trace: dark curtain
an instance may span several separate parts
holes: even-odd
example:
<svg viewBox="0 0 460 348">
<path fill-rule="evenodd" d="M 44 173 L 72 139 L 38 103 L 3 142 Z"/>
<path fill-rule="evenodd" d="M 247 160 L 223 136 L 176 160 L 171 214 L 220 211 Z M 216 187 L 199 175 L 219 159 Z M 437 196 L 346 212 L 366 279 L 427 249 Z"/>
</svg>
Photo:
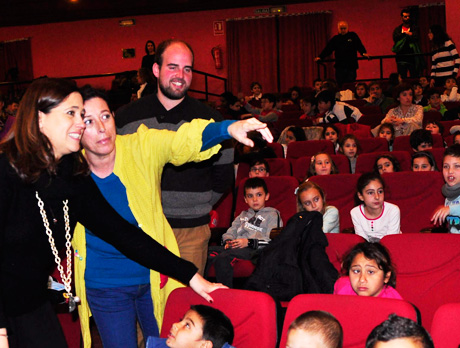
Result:
<svg viewBox="0 0 460 348">
<path fill-rule="evenodd" d="M 24 81 L 33 79 L 33 72 L 30 39 L 22 39 L 13 41 L 0 43 L 0 81 Z"/>
<path fill-rule="evenodd" d="M 276 21 L 274 17 L 267 18 L 244 20 L 233 20 L 227 22 L 227 41 L 228 73 L 228 89 L 236 94 L 241 91 L 249 95 L 251 81 L 257 81 L 263 86 L 263 92 L 276 91 L 277 87 L 277 49 L 276 51 L 277 38 Z"/>
<path fill-rule="evenodd" d="M 279 32 L 280 90 L 284 92 L 293 86 L 311 86 L 314 80 L 317 76 L 317 63 L 314 62 L 314 58 L 318 56 L 327 43 L 330 35 L 331 13 L 315 13 L 305 15 L 285 16 L 279 17 Z"/>
<path fill-rule="evenodd" d="M 432 4 L 434 5 L 423 6 L 419 6 L 418 11 L 418 17 L 420 32 L 420 38 L 421 48 L 422 52 L 431 52 L 432 50 L 428 36 L 429 27 L 432 25 L 437 24 L 441 25 L 444 28 L 446 28 L 445 4 Z M 431 71 L 431 56 L 426 56 L 426 68 L 425 75 L 429 75 Z"/>
</svg>

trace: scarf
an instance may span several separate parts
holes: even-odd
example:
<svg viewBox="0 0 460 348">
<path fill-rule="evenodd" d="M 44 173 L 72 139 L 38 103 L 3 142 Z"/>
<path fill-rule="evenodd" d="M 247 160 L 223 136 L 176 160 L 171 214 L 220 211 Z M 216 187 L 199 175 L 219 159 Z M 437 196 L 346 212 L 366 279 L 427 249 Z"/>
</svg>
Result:
<svg viewBox="0 0 460 348">
<path fill-rule="evenodd" d="M 457 184 L 453 186 L 449 186 L 446 184 L 443 185 L 442 190 L 443 195 L 449 200 L 451 200 L 459 196 L 460 196 L 460 183 Z"/>
</svg>

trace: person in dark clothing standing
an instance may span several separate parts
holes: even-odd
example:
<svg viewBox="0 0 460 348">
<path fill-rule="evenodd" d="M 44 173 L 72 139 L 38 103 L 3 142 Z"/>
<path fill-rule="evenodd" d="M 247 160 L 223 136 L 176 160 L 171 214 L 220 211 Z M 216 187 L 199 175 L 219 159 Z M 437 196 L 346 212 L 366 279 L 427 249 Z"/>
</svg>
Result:
<svg viewBox="0 0 460 348">
<path fill-rule="evenodd" d="M 348 23 L 344 21 L 340 21 L 338 24 L 338 30 L 339 34 L 334 36 L 328 43 L 319 56 L 315 58 L 315 61 L 319 61 L 326 58 L 334 52 L 336 61 L 335 65 L 336 75 L 336 80 L 339 86 L 347 82 L 354 82 L 356 79 L 356 72 L 358 68 L 357 53 L 358 52 L 363 56 L 369 58 L 367 52 L 358 35 L 354 32 L 348 32 Z"/>
<path fill-rule="evenodd" d="M 402 22 L 404 22 L 393 30 L 393 37 L 394 45 L 392 50 L 396 55 L 397 70 L 403 79 L 407 77 L 407 72 L 409 71 L 411 77 L 415 77 L 420 76 L 423 66 L 423 60 L 421 56 L 417 57 L 408 57 L 402 55 L 410 54 L 421 53 L 419 41 L 419 29 L 411 20 L 411 14 L 409 9 L 403 9 L 401 12 Z"/>
</svg>

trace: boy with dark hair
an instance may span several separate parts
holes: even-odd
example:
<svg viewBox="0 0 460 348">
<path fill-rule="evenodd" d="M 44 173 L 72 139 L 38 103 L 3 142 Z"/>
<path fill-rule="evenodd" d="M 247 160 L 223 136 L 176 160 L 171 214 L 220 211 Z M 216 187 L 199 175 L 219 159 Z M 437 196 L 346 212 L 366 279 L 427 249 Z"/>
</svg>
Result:
<svg viewBox="0 0 460 348">
<path fill-rule="evenodd" d="M 410 145 L 414 152 L 422 151 L 430 149 L 433 147 L 433 138 L 431 132 L 427 130 L 423 129 L 419 129 L 413 131 L 410 136 Z"/>
<path fill-rule="evenodd" d="M 266 246 L 270 241 L 270 233 L 273 228 L 282 227 L 282 222 L 279 211 L 271 207 L 265 207 L 265 203 L 270 197 L 266 183 L 262 178 L 255 177 L 247 179 L 244 185 L 244 199 L 250 208 L 244 211 L 233 221 L 232 225 L 222 237 L 222 246 L 218 247 L 211 247 L 209 251 L 207 268 L 214 265 L 217 282 L 221 283 L 231 288 L 233 285 L 233 269 L 232 264 L 235 258 L 250 260 L 256 255 L 256 251 Z"/>
<path fill-rule="evenodd" d="M 428 105 L 428 101 L 427 97 L 424 96 L 424 91 L 422 85 L 418 82 L 414 82 L 413 85 L 414 94 L 413 101 L 414 104 L 423 106 L 424 107 Z"/>
<path fill-rule="evenodd" d="M 270 167 L 268 163 L 265 159 L 256 159 L 250 162 L 249 178 L 260 177 L 268 177 L 270 172 Z"/>
<path fill-rule="evenodd" d="M 316 107 L 316 99 L 312 97 L 305 97 L 300 99 L 300 107 L 304 114 L 303 114 L 298 118 L 301 119 L 311 119 L 315 117 L 317 112 Z"/>
<path fill-rule="evenodd" d="M 415 322 L 410 319 L 391 314 L 388 319 L 373 329 L 366 341 L 366 348 L 406 347 L 409 348 L 434 348 L 433 342 L 430 336 L 426 330 Z"/>
<path fill-rule="evenodd" d="M 427 95 L 428 101 L 428 105 L 423 108 L 423 111 L 426 112 L 432 110 L 433 110 L 440 112 L 444 117 L 444 115 L 447 110 L 447 109 L 441 101 L 440 94 L 438 90 L 433 88 L 429 90 Z"/>
<path fill-rule="evenodd" d="M 355 121 L 358 121 L 362 114 L 359 109 L 353 106 L 347 104 L 343 102 L 337 102 L 335 98 L 335 94 L 333 91 L 325 90 L 318 94 L 317 99 L 319 116 L 323 116 L 319 118 L 319 123 L 338 123 L 338 122 L 346 124 L 350 123 L 350 118 L 354 118 Z"/>
<path fill-rule="evenodd" d="M 444 86 L 445 88 L 444 92 L 441 96 L 441 100 L 442 102 L 451 101 L 460 101 L 460 96 L 458 93 L 458 88 L 456 83 L 456 79 L 453 77 L 450 77 L 446 78 Z"/>
<path fill-rule="evenodd" d="M 181 321 L 173 324 L 167 339 L 163 338 L 153 337 L 152 336 L 147 339 L 146 348 L 220 348 L 231 347 L 234 337 L 234 331 L 233 326 L 230 320 L 224 313 L 217 309 L 206 305 L 192 305 L 186 313 Z"/>
</svg>

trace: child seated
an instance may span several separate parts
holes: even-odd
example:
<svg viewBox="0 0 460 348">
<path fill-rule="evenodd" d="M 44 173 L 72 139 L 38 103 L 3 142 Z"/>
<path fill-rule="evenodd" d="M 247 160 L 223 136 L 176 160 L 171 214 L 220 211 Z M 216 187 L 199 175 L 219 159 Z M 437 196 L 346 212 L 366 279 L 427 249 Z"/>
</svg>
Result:
<svg viewBox="0 0 460 348">
<path fill-rule="evenodd" d="M 443 124 L 439 121 L 438 121 L 432 120 L 434 121 L 428 121 L 425 126 L 425 129 L 431 132 L 432 135 L 437 134 L 441 135 L 442 136 L 444 132 L 444 128 Z"/>
<path fill-rule="evenodd" d="M 382 298 L 403 299 L 400 295 L 394 288 L 396 281 L 396 274 L 388 251 L 384 246 L 379 243 L 374 243 L 364 242 L 356 245 L 344 256 L 344 260 L 342 264 L 342 272 L 344 276 L 338 279 L 334 287 L 334 294 L 343 295 L 348 295 L 369 296 Z"/>
<path fill-rule="evenodd" d="M 297 207 L 298 212 L 305 211 L 315 211 L 320 212 L 323 216 L 323 224 L 322 228 L 324 233 L 340 233 L 339 212 L 337 208 L 333 206 L 327 205 L 323 189 L 317 184 L 311 181 L 306 181 L 299 186 L 296 193 L 297 199 Z"/>
<path fill-rule="evenodd" d="M 442 224 L 447 220 L 450 232 L 458 234 L 460 233 L 460 144 L 455 144 L 446 149 L 443 160 L 443 169 L 442 171 L 445 182 L 444 186 L 442 188 L 442 192 L 445 197 L 445 206 L 438 208 L 431 219 L 434 224 Z"/>
<path fill-rule="evenodd" d="M 428 100 L 428 105 L 424 106 L 423 111 L 427 112 L 432 110 L 440 112 L 443 117 L 447 109 L 445 106 L 441 101 L 440 92 L 436 89 L 430 89 L 427 94 Z"/>
<path fill-rule="evenodd" d="M 347 104 L 343 102 L 336 102 L 335 93 L 329 90 L 324 90 L 317 95 L 319 117 L 321 116 L 317 121 L 320 123 L 338 123 L 338 122 L 346 124 L 350 123 L 352 118 L 357 122 L 362 115 L 358 108 Z"/>
<path fill-rule="evenodd" d="M 393 144 L 395 137 L 395 130 L 392 124 L 390 123 L 382 123 L 378 129 L 378 137 L 383 138 L 385 138 L 388 142 L 389 147 L 389 151 L 393 151 Z"/>
<path fill-rule="evenodd" d="M 339 150 L 339 146 L 338 141 L 340 132 L 336 126 L 332 124 L 328 125 L 323 128 L 322 137 L 323 139 L 331 141 L 333 144 L 334 149 L 334 153 L 335 153 Z"/>
<path fill-rule="evenodd" d="M 234 338 L 234 328 L 229 318 L 221 311 L 212 307 L 204 305 L 192 305 L 185 314 L 182 320 L 172 325 L 168 338 L 148 337 L 146 344 L 146 348 L 199 348 L 203 347 L 208 348 L 230 348 Z"/>
<path fill-rule="evenodd" d="M 250 163 L 249 178 L 260 177 L 268 177 L 270 172 L 270 168 L 268 162 L 264 159 L 255 159 Z"/>
<path fill-rule="evenodd" d="M 432 153 L 428 151 L 420 151 L 413 154 L 412 153 L 411 164 L 411 170 L 414 171 L 438 171 L 437 167 L 436 162 Z"/>
<path fill-rule="evenodd" d="M 374 172 L 378 173 L 381 175 L 384 173 L 388 173 L 399 172 L 400 170 L 400 165 L 398 160 L 392 155 L 388 153 L 389 154 L 383 154 L 377 157 L 377 158 L 374 165 Z"/>
<path fill-rule="evenodd" d="M 413 103 L 419 105 L 423 107 L 426 107 L 428 104 L 428 99 L 423 95 L 424 91 L 423 88 L 419 82 L 414 82 L 416 83 L 413 83 L 414 94 Z"/>
<path fill-rule="evenodd" d="M 349 160 L 351 173 L 353 174 L 355 173 L 357 157 L 358 157 L 358 150 L 360 150 L 360 147 L 358 139 L 352 134 L 346 134 L 339 142 L 339 152 L 345 155 Z"/>
<path fill-rule="evenodd" d="M 338 169 L 336 165 L 329 154 L 324 152 L 320 152 L 313 156 L 312 155 L 310 166 L 307 174 L 307 178 L 317 175 L 323 175 L 338 174 Z"/>
<path fill-rule="evenodd" d="M 303 120 L 304 119 L 314 119 L 316 115 L 316 102 L 314 98 L 301 98 L 300 101 L 300 107 L 303 112 L 304 112 L 300 117 L 299 119 Z"/>
<path fill-rule="evenodd" d="M 431 133 L 429 130 L 421 129 L 417 129 L 412 132 L 410 136 L 410 143 L 411 147 L 414 152 L 422 151 L 430 149 L 432 149 L 433 145 L 433 138 Z"/>
<path fill-rule="evenodd" d="M 355 200 L 356 205 L 350 212 L 352 220 L 354 226 L 355 234 L 359 235 L 370 242 L 377 242 L 386 235 L 395 234 L 400 234 L 400 210 L 398 206 L 384 201 L 384 181 L 378 173 L 372 172 L 361 175 L 357 183 L 357 190 Z"/>
<path fill-rule="evenodd" d="M 388 348 L 395 347 L 418 348 L 434 348 L 433 342 L 428 332 L 421 326 L 412 320 L 408 318 L 398 316 L 395 314 L 391 314 L 388 319 L 373 329 L 367 339 L 365 348 Z"/>
<path fill-rule="evenodd" d="M 305 348 L 310 347 L 333 348 L 341 348 L 343 343 L 343 330 L 338 320 L 330 313 L 323 311 L 309 311 L 296 318 L 290 325 L 288 330 L 286 348 Z"/>
<path fill-rule="evenodd" d="M 458 93 L 458 88 L 456 83 L 456 79 L 453 77 L 448 77 L 445 81 L 445 86 L 444 84 L 445 89 L 444 93 L 441 96 L 441 100 L 442 102 L 451 101 L 460 101 L 460 96 Z"/>
<path fill-rule="evenodd" d="M 214 265 L 217 282 L 221 283 L 231 288 L 233 285 L 233 270 L 232 263 L 235 258 L 250 260 L 255 256 L 257 250 L 266 246 L 270 241 L 270 233 L 273 228 L 282 227 L 282 222 L 279 211 L 271 207 L 265 207 L 265 203 L 270 197 L 266 183 L 262 178 L 249 178 L 244 185 L 244 199 L 250 208 L 243 212 L 233 221 L 232 225 L 222 237 L 222 242 L 223 246 L 217 247 L 210 247 L 209 251 L 207 268 Z"/>
<path fill-rule="evenodd" d="M 305 141 L 307 140 L 305 132 L 303 128 L 302 127 L 292 126 L 288 126 L 282 131 L 278 141 L 283 147 L 284 153 L 284 157 L 286 157 L 287 153 L 287 145 L 292 142 L 299 141 Z"/>
</svg>

